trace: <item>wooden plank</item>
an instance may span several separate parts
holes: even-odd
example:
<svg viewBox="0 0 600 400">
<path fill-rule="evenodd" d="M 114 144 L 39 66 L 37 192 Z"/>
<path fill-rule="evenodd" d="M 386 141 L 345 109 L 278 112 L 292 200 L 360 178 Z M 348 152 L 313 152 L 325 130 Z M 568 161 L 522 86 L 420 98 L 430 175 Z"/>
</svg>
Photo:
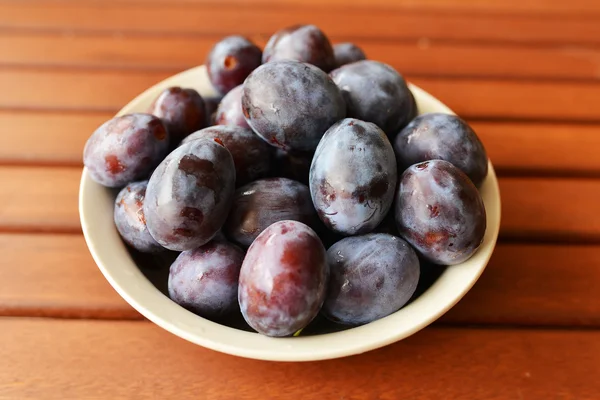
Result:
<svg viewBox="0 0 600 400">
<path fill-rule="evenodd" d="M 136 96 L 154 84 L 168 77 L 170 73 L 145 71 L 141 72 L 128 70 L 122 71 L 91 71 L 8 68 L 0 70 L 0 85 L 3 89 L 0 95 L 0 107 L 9 108 L 59 110 L 82 110 L 109 111 L 113 112 L 119 109 Z"/>
<path fill-rule="evenodd" d="M 130 398 L 134 392 L 137 398 L 191 398 L 216 399 L 232 398 L 239 399 L 275 398 L 282 399 L 394 399 L 406 397 L 417 400 L 437 398 L 460 399 L 595 399 L 600 389 L 600 381 L 595 377 L 600 358 L 600 333 L 595 331 L 486 330 L 468 329 L 427 329 L 401 342 L 354 357 L 320 362 L 298 363 L 277 363 L 243 359 L 214 352 L 186 342 L 147 322 L 75 321 L 5 319 L 0 322 L 1 355 L 0 376 L 4 376 L 0 396 L 6 398 L 42 398 L 46 399 L 85 398 L 92 393 L 99 398 Z"/>
<path fill-rule="evenodd" d="M 473 121 L 472 125 L 484 143 L 497 170 L 501 173 L 533 173 L 566 175 L 600 175 L 600 160 L 596 155 L 596 149 L 600 148 L 599 125 L 585 125 L 546 123 L 509 123 Z M 82 150 L 85 142 L 93 130 L 106 120 L 112 117 L 113 113 L 72 113 L 13 111 L 0 111 L 0 143 L 0 164 L 22 164 L 27 163 L 81 166 Z"/>
<path fill-rule="evenodd" d="M 526 82 L 492 79 L 463 79 L 419 78 L 408 75 L 409 80 L 425 89 L 445 103 L 464 118 L 506 118 L 533 120 L 569 120 L 598 121 L 600 117 L 600 83 L 554 82 Z M 0 95 L 0 108 L 59 110 L 116 111 L 141 92 L 170 75 L 165 72 L 124 70 L 36 69 L 6 68 L 0 70 L 0 87 L 4 88 Z"/>
<path fill-rule="evenodd" d="M 594 212 L 596 199 L 600 197 L 600 179 L 531 178 L 504 177 L 499 180 L 502 200 L 502 217 L 501 236 L 513 238 L 528 238 L 550 240 L 600 240 L 600 218 Z M 77 168 L 10 167 L 0 167 L 0 195 L 4 200 L 0 206 L 0 229 L 26 231 L 77 232 L 80 228 L 77 207 L 77 195 L 81 169 Z"/>
<path fill-rule="evenodd" d="M 40 164 L 81 166 L 82 162 L 83 148 L 87 139 L 96 128 L 115 114 L 111 113 L 76 113 L 9 111 L 0 111 L 0 163 L 7 164 Z"/>
<path fill-rule="evenodd" d="M 417 76 L 464 77 L 504 77 L 530 79 L 579 79 L 596 80 L 600 78 L 600 49 L 585 47 L 568 47 L 560 46 L 539 48 L 508 45 L 453 44 L 433 41 L 381 42 L 370 40 L 361 40 L 357 43 L 364 49 L 370 58 L 390 64 L 402 73 Z M 206 55 L 219 37 L 193 37 L 187 36 L 153 37 L 129 35 L 72 35 L 29 33 L 0 33 L 0 65 L 17 66 L 25 65 L 94 68 L 131 68 L 147 70 L 162 70 L 173 72 L 189 68 L 203 63 Z M 261 46 L 265 44 L 264 38 L 258 38 Z"/>
<path fill-rule="evenodd" d="M 505 244 L 501 243 L 497 247 L 487 268 L 476 284 L 462 300 L 441 319 L 441 321 L 456 324 L 493 324 L 555 326 L 600 326 L 600 300 L 597 295 L 597 288 L 600 283 L 600 246 L 570 245 L 539 245 Z"/>
<path fill-rule="evenodd" d="M 499 2 L 487 0 L 472 0 L 468 1 L 456 0 L 422 0 L 418 1 L 410 0 L 372 0 L 368 2 L 368 9 L 378 8 L 388 10 L 392 9 L 417 11 L 485 13 L 518 13 L 576 15 L 587 15 L 600 13 L 600 6 L 596 0 L 577 0 L 567 3 L 560 0 L 538 0 L 528 1 L 510 0 Z M 325 4 L 319 0 L 258 0 L 251 3 L 260 7 L 275 6 L 288 6 L 292 7 L 303 6 L 314 8 L 335 7 L 354 7 L 362 9 L 366 9 L 365 0 L 330 0 Z M 240 6 L 249 5 L 249 0 L 110 0 L 114 3 L 132 3 L 137 4 L 160 3 L 176 3 L 193 4 L 199 6 L 221 4 Z"/>
<path fill-rule="evenodd" d="M 600 198 L 600 180 L 588 179 L 510 178 L 506 177 L 499 180 L 502 203 L 502 211 L 501 234 L 505 237 L 578 241 L 579 240 L 600 240 L 600 219 L 596 214 L 596 199 Z"/>
<path fill-rule="evenodd" d="M 478 134 L 486 147 L 488 155 L 501 174 L 509 172 L 520 174 L 527 173 L 567 175 L 600 175 L 600 160 L 597 156 L 597 150 L 600 146 L 599 125 L 583 125 L 552 123 L 515 123 L 472 121 L 471 125 Z"/>
<path fill-rule="evenodd" d="M 0 316 L 38 316 L 78 318 L 141 318 L 110 286 L 99 271 L 87 250 L 84 239 L 81 235 L 11 234 L 0 234 L 0 251 L 3 255 L 0 259 Z"/>
<path fill-rule="evenodd" d="M 452 108 L 455 112 L 465 118 L 509 118 L 536 120 L 577 120 L 598 121 L 600 114 L 600 86 L 591 83 L 555 82 L 522 82 L 503 80 L 488 80 L 413 78 L 412 82 L 420 86 Z"/>
<path fill-rule="evenodd" d="M 26 231 L 77 232 L 81 231 L 78 213 L 78 190 L 81 168 L 53 168 L 29 167 L 0 167 L 0 197 L 2 201 L 0 205 L 0 229 L 6 231 Z"/>
<path fill-rule="evenodd" d="M 142 7 L 125 3 L 107 5 L 103 2 L 85 3 L 75 2 L 47 1 L 41 2 L 17 2 L 4 4 L 0 16 L 0 28 L 70 32 L 74 31 L 111 32 L 133 32 L 156 35 L 174 33 L 224 35 L 236 33 L 251 35 L 271 35 L 275 30 L 304 21 L 321 26 L 328 34 L 337 39 L 362 38 L 422 38 L 467 41 L 488 41 L 529 43 L 579 43 L 600 44 L 600 26 L 596 20 L 587 16 L 577 17 L 565 17 L 561 15 L 551 15 L 544 18 L 534 15 L 451 13 L 440 13 L 409 10 L 363 9 L 340 7 L 323 8 L 316 12 L 310 7 L 294 7 L 223 6 L 219 4 L 204 6 L 177 4 L 146 4 Z"/>
<path fill-rule="evenodd" d="M 596 294 L 596 288 L 600 280 L 600 246 L 501 244 L 497 246 L 489 266 L 476 285 L 458 305 L 442 318 L 442 322 L 456 324 L 486 324 L 544 326 L 600 326 L 600 300 Z M 0 246 L 3 256 L 0 260 L 0 316 L 38 316 L 80 318 L 109 318 L 130 319 L 141 317 L 113 291 L 98 270 L 88 251 L 82 235 L 62 235 L 0 234 Z M 165 277 L 156 273 L 153 277 L 157 282 Z"/>
</svg>

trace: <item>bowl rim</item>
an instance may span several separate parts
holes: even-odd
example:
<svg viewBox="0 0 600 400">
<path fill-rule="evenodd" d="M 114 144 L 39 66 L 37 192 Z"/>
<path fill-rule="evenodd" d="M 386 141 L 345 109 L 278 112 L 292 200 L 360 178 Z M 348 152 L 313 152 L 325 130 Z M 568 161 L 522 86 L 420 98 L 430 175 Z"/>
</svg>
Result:
<svg viewBox="0 0 600 400">
<path fill-rule="evenodd" d="M 350 356 L 379 348 L 410 336 L 435 321 L 456 304 L 472 287 L 485 269 L 493 252 L 498 237 L 500 222 L 500 196 L 497 178 L 492 164 L 489 160 L 489 172 L 480 189 L 484 196 L 487 218 L 487 227 L 483 243 L 475 254 L 464 263 L 448 267 L 430 288 L 409 304 L 393 314 L 365 325 L 337 332 L 310 336 L 287 338 L 269 338 L 253 332 L 247 332 L 209 321 L 186 310 L 170 300 L 143 275 L 127 251 L 116 230 L 111 218 L 101 218 L 97 209 L 114 196 L 111 191 L 92 181 L 86 167 L 83 168 L 79 193 L 79 205 L 80 221 L 87 246 L 96 264 L 106 279 L 122 298 L 142 315 L 164 329 L 191 342 L 213 350 L 241 357 L 274 361 L 313 361 Z M 162 90 L 170 86 L 180 86 L 193 87 L 206 96 L 213 96 L 215 92 L 208 82 L 205 66 L 199 66 L 172 76 L 150 87 L 127 104 L 116 115 L 144 110 L 143 104 L 151 102 Z M 437 111 L 454 114 L 450 109 L 434 97 L 418 87 L 408 83 L 421 111 L 425 104 L 432 107 Z M 115 234 L 120 245 L 114 246 Z"/>
</svg>

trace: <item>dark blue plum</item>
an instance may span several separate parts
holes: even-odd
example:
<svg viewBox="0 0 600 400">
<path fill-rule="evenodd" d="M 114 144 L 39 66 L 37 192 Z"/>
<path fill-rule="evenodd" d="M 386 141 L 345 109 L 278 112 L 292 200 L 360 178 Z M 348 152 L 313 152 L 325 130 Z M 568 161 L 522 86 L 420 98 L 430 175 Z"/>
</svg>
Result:
<svg viewBox="0 0 600 400">
<path fill-rule="evenodd" d="M 326 35 L 317 27 L 313 25 L 297 25 L 280 30 L 271 37 L 265 47 L 262 57 L 263 63 L 282 60 L 293 60 L 311 64 L 327 72 L 336 67 L 334 53 L 330 42 Z"/>
<path fill-rule="evenodd" d="M 332 321 L 349 325 L 359 325 L 368 323 L 394 313 L 407 303 L 415 291 L 419 280 L 420 268 L 419 261 L 416 253 L 403 239 L 387 234 L 379 233 L 345 238 L 332 246 L 326 253 L 330 270 L 330 276 L 327 296 L 322 309 L 322 314 Z"/>
<path fill-rule="evenodd" d="M 203 317 L 210 318 L 217 318 L 230 313 L 238 308 L 238 285 L 239 275 L 244 256 L 244 252 L 236 246 L 225 241 L 214 240 L 196 249 L 182 252 L 171 266 L 168 281 L 168 292 L 171 299 L 187 309 Z"/>
<path fill-rule="evenodd" d="M 483 145 L 474 131 L 467 123 L 457 116 L 449 114 L 437 113 L 427 113 L 417 117 L 396 136 L 394 143 L 394 148 L 399 166 L 402 171 L 414 164 L 433 159 L 440 159 L 450 162 L 465 173 L 473 182 L 476 186 L 480 185 L 487 175 L 488 169 L 488 157 Z"/>
<path fill-rule="evenodd" d="M 345 65 L 331 72 L 330 75 L 341 91 L 347 105 L 347 116 L 376 124 L 387 134 L 390 140 L 416 116 L 417 111 L 414 105 L 414 100 L 405 80 L 398 72 L 388 65 L 380 62 L 369 60 L 364 60 Z"/>
<path fill-rule="evenodd" d="M 224 38 L 215 45 L 210 52 L 206 60 L 206 65 L 209 79 L 214 87 L 223 95 L 242 83 L 251 72 L 261 64 L 262 53 L 260 49 L 245 37 L 235 35 Z"/>
<path fill-rule="evenodd" d="M 384 132 L 374 124 L 348 118 L 337 123 L 330 128 L 320 142 L 311 165 L 309 183 L 314 206 L 323 222 L 329 229 L 344 235 L 355 235 L 369 232 L 379 225 L 388 212 L 392 204 L 397 177 L 396 162 L 392 147 Z"/>
<path fill-rule="evenodd" d="M 118 231 L 125 242 L 131 247 L 141 252 L 145 252 L 152 253 L 164 250 L 150 234 L 147 228 L 143 207 L 147 185 L 148 181 L 132 182 L 122 189 L 117 196 L 115 201 L 114 216 L 114 221 Z"/>
<path fill-rule="evenodd" d="M 222 145 L 212 140 L 194 140 L 179 147 L 167 156 L 152 174 L 147 187 L 144 211 L 149 232 L 163 247 L 178 251 L 192 250 L 207 243 L 215 236 L 226 220 L 232 202 L 235 185 L 235 167 L 230 152 Z"/>
<path fill-rule="evenodd" d="M 326 257 L 326 251 L 316 233 L 309 227 L 297 221 L 280 221 L 270 226 L 261 233 L 249 248 L 240 272 L 238 299 L 243 316 L 250 326 L 261 334 L 278 337 L 291 335 L 307 326 L 317 315 L 325 298 L 329 270 Z"/>
<path fill-rule="evenodd" d="M 113 118 L 100 126 L 89 138 L 84 149 L 83 161 L 89 172 L 90 176 L 95 182 L 108 187 L 120 187 L 137 180 L 146 179 L 151 172 L 161 161 L 167 153 L 169 144 L 169 138 L 167 130 L 159 118 L 148 114 L 135 113 Z"/>
<path fill-rule="evenodd" d="M 273 148 L 256 135 L 251 129 L 238 126 L 232 126 L 218 125 L 206 128 L 196 132 L 186 138 L 181 144 L 188 143 L 199 139 L 212 140 L 225 146 L 230 152 L 233 159 L 236 170 L 236 185 L 240 186 L 257 179 L 267 176 L 270 170 L 271 164 L 271 159 Z"/>
<path fill-rule="evenodd" d="M 312 65 L 295 61 L 275 61 L 263 65 L 255 70 L 245 81 L 242 99 L 243 112 L 250 127 L 268 143 L 284 150 L 310 151 L 315 149 L 322 136 L 330 126 L 345 116 L 346 109 L 342 95 L 329 76 L 319 69 Z"/>
<path fill-rule="evenodd" d="M 232 240 L 245 247 L 249 247 L 259 234 L 269 226 L 276 222 L 284 220 L 293 220 L 302 222 L 314 229 L 318 218 L 312 204 L 309 188 L 300 182 L 285 178 L 270 178 L 252 182 L 236 190 L 228 219 L 224 226 L 224 232 Z"/>
<path fill-rule="evenodd" d="M 467 175 L 450 163 L 442 160 L 431 160 L 410 166 L 400 178 L 395 209 L 395 218 L 400 235 L 405 239 L 428 260 L 434 263 L 444 265 L 452 265 L 464 262 L 474 254 L 482 243 L 486 229 L 486 214 L 484 204 L 480 194 Z"/>
<path fill-rule="evenodd" d="M 366 57 L 362 49 L 353 43 L 347 42 L 345 43 L 340 43 L 333 46 L 334 55 L 337 67 L 366 59 Z"/>
<path fill-rule="evenodd" d="M 169 133 L 171 147 L 174 148 L 188 135 L 206 126 L 206 107 L 203 99 L 196 90 L 188 88 L 183 89 L 180 87 L 171 87 L 164 90 L 157 98 L 150 107 L 148 112 L 160 118 L 166 126 Z"/>
</svg>

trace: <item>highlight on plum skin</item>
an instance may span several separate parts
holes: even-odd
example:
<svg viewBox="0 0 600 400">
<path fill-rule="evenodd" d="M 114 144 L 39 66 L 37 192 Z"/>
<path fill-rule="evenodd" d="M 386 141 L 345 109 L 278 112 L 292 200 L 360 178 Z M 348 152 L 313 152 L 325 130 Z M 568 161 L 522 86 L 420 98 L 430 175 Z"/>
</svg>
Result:
<svg viewBox="0 0 600 400">
<path fill-rule="evenodd" d="M 152 115 L 140 113 L 134 113 L 112 118 L 96 129 L 86 143 L 83 156 L 83 160 L 92 180 L 106 187 L 119 188 L 124 186 L 133 181 L 147 179 L 149 174 L 161 161 L 167 153 L 169 144 L 169 136 L 166 128 L 160 119 Z"/>
<path fill-rule="evenodd" d="M 252 129 L 269 144 L 286 151 L 314 151 L 323 135 L 331 125 L 345 117 L 346 106 L 339 89 L 327 74 L 313 65 L 296 61 L 286 60 L 282 61 L 273 61 L 262 65 L 250 74 L 243 85 L 242 106 L 246 120 Z"/>
<path fill-rule="evenodd" d="M 317 235 L 309 226 L 297 221 L 281 221 L 271 225 L 260 234 L 250 247 L 243 262 L 240 274 L 238 299 L 244 319 L 254 329 L 264 335 L 275 337 L 289 336 L 306 327 L 317 315 L 324 301 L 329 273 L 325 249 Z"/>
<path fill-rule="evenodd" d="M 161 119 L 169 132 L 171 148 L 175 148 L 186 136 L 206 126 L 206 106 L 202 97 L 195 89 L 173 86 L 162 91 L 149 108 L 148 113 L 152 114 Z"/>
<path fill-rule="evenodd" d="M 247 183 L 264 177 L 268 175 L 271 167 L 271 163 L 273 148 L 265 142 L 250 129 L 239 126 L 227 125 L 215 125 L 195 132 L 184 139 L 181 145 L 200 139 L 207 140 L 211 140 L 223 145 L 229 150 L 233 159 L 236 171 L 236 186 L 241 186 Z"/>
<path fill-rule="evenodd" d="M 320 218 L 328 228 L 342 235 L 353 235 L 371 232 L 381 223 L 392 205 L 397 177 L 396 161 L 391 145 L 384 132 L 374 124 L 351 118 L 347 118 L 333 125 L 323 137 L 317 148 L 311 165 L 309 183 L 314 206 Z"/>
<path fill-rule="evenodd" d="M 223 240 L 214 240 L 196 249 L 182 252 L 173 263 L 170 268 L 168 280 L 168 292 L 171 299 L 185 308 L 203 317 L 212 319 L 221 317 L 231 313 L 238 308 L 238 283 L 240 270 L 244 257 L 244 253 L 238 246 Z"/>
<path fill-rule="evenodd" d="M 195 140 L 178 147 L 163 160 L 153 173 L 148 184 L 144 206 L 144 211 L 149 232 L 162 246 L 175 251 L 191 250 L 207 243 L 217 234 L 227 217 L 230 208 L 235 186 L 235 166 L 230 153 L 223 145 L 211 140 Z"/>
<path fill-rule="evenodd" d="M 488 174 L 488 158 L 485 148 L 475 132 L 464 120 L 455 115 L 442 113 L 427 113 L 417 117 L 396 136 L 394 143 L 394 148 L 401 171 L 414 164 L 432 159 L 441 159 L 451 163 L 466 174 L 476 186 L 480 185 Z"/>
<path fill-rule="evenodd" d="M 242 108 L 242 102 L 241 102 L 243 91 L 243 85 L 239 85 L 231 90 L 225 95 L 216 109 L 215 120 L 215 124 L 220 125 L 232 125 L 246 128 L 250 128 L 244 116 Z"/>
<path fill-rule="evenodd" d="M 360 236 L 347 237 L 334 244 L 327 252 L 330 274 L 328 293 L 321 313 L 332 321 L 348 325 L 361 325 L 377 320 L 397 311 L 407 303 L 417 288 L 420 272 L 420 264 L 416 253 L 403 239 L 384 233 L 373 233 Z"/>
<path fill-rule="evenodd" d="M 220 93 L 224 95 L 237 86 L 243 83 L 247 76 L 255 69 L 261 65 L 262 51 L 253 43 L 245 37 L 237 35 L 227 37 L 216 43 L 210 52 L 206 60 L 206 65 L 209 78 L 212 84 Z"/>
<path fill-rule="evenodd" d="M 114 215 L 114 219 L 115 225 L 122 239 L 131 247 L 141 252 L 148 253 L 153 253 L 165 250 L 150 234 L 147 228 L 145 216 L 143 210 L 143 205 L 148 181 L 131 182 L 119 192 L 115 200 Z"/>
<path fill-rule="evenodd" d="M 318 218 L 312 203 L 309 188 L 300 182 L 285 178 L 268 178 L 252 182 L 236 190 L 233 202 L 229 216 L 224 226 L 224 232 L 230 239 L 244 247 L 250 246 L 260 233 L 273 223 L 283 220 L 293 220 L 301 222 L 315 229 Z"/>
<path fill-rule="evenodd" d="M 439 160 L 431 160 L 410 166 L 401 176 L 396 198 L 395 215 L 396 223 L 401 236 L 406 240 L 424 257 L 431 262 L 442 265 L 455 265 L 468 260 L 477 250 L 483 241 L 486 229 L 486 211 L 481 195 L 469 178 L 459 169 L 447 161 Z"/>
<path fill-rule="evenodd" d="M 347 106 L 347 116 L 361 120 L 374 123 L 385 132 L 391 142 L 397 133 L 409 123 L 417 114 L 413 96 L 403 76 L 390 66 L 381 62 L 370 60 L 363 60 L 344 65 L 332 71 L 330 75 L 342 93 Z"/>
<path fill-rule="evenodd" d="M 266 63 L 274 61 L 289 60 L 293 60 L 311 64 L 326 72 L 328 72 L 336 67 L 336 62 L 333 48 L 328 38 L 323 31 L 313 25 L 296 25 L 281 30 L 272 35 L 265 47 L 262 57 L 262 62 Z"/>
</svg>

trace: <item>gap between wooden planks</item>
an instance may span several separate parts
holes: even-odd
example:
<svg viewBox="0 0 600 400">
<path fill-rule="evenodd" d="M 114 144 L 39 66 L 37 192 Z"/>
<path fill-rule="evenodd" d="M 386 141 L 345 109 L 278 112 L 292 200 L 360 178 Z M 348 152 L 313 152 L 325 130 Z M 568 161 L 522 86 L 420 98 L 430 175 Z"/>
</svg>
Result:
<svg viewBox="0 0 600 400">
<path fill-rule="evenodd" d="M 315 12 L 311 7 L 275 7 L 251 5 L 247 7 L 214 5 L 206 6 L 179 4 L 146 4 L 142 7 L 135 3 L 77 2 L 44 1 L 4 3 L 0 6 L 0 28 L 66 32 L 80 31 L 93 32 L 134 32 L 146 34 L 218 34 L 227 35 L 236 33 L 240 34 L 269 36 L 278 29 L 301 22 L 315 24 L 321 27 L 331 36 L 348 39 L 365 38 L 397 39 L 402 38 L 423 38 L 466 41 L 482 41 L 534 43 L 600 44 L 600 26 L 595 18 L 558 15 L 510 15 L 494 13 L 441 13 L 410 10 L 361 9 L 341 7 L 328 7 Z"/>
<path fill-rule="evenodd" d="M 102 398 L 151 398 L 255 399 L 259 398 L 298 399 L 389 399 L 408 398 L 417 400 L 437 398 L 452 399 L 544 399 L 557 398 L 587 400 L 596 399 L 600 388 L 600 380 L 595 378 L 600 358 L 600 331 L 587 331 L 493 330 L 429 328 L 393 345 L 350 358 L 308 363 L 278 363 L 243 359 L 218 353 L 186 342 L 147 322 L 66 321 L 18 319 L 2 319 L 0 323 L 0 356 L 4 362 L 0 366 L 0 398 L 42 398 L 46 399 L 87 398 L 91 393 Z"/>
<path fill-rule="evenodd" d="M 485 272 L 465 298 L 440 320 L 445 323 L 458 324 L 514 325 L 525 326 L 567 326 L 600 327 L 600 304 L 595 285 L 600 278 L 600 246 L 507 244 L 499 243 Z M 36 316 L 70 318 L 117 319 L 137 319 L 142 317 L 122 300 L 105 280 L 92 259 L 81 235 L 29 234 L 0 234 L 0 251 L 3 256 L 0 260 L 0 316 Z"/>
<path fill-rule="evenodd" d="M 364 49 L 369 58 L 390 64 L 403 74 L 420 76 L 464 77 L 539 79 L 574 79 L 595 80 L 600 79 L 600 50 L 595 48 L 567 46 L 541 47 L 503 45 L 455 44 L 424 40 L 414 40 L 407 42 L 379 42 L 371 40 L 364 40 L 357 43 Z M 159 37 L 99 35 L 72 35 L 29 33 L 0 33 L 0 65 L 11 66 L 50 66 L 70 68 L 102 68 L 150 70 L 163 70 L 173 73 L 201 64 L 212 47 L 221 37 L 191 37 L 187 36 Z M 258 45 L 264 46 L 266 40 L 259 38 Z"/>
<path fill-rule="evenodd" d="M 495 79 L 466 79 L 422 78 L 407 76 L 408 80 L 428 91 L 450 107 L 458 114 L 465 118 L 509 118 L 521 120 L 585 121 L 600 122 L 600 83 L 566 82 L 538 82 Z M 115 112 L 147 88 L 171 75 L 165 72 L 122 70 L 106 70 L 54 69 L 34 68 L 28 69 L 6 68 L 0 70 L 0 108 L 11 109 L 93 111 Z"/>
<path fill-rule="evenodd" d="M 499 179 L 502 205 L 501 237 L 508 238 L 541 240 L 584 241 L 600 241 L 600 218 L 596 212 L 596 199 L 600 197 L 600 179 L 532 178 L 504 177 Z M 23 232 L 80 232 L 78 211 L 77 198 L 81 168 L 57 167 L 53 168 L 4 166 L 0 168 L 0 197 L 4 200 L 0 206 L 0 230 Z"/>
<path fill-rule="evenodd" d="M 471 121 L 471 124 L 484 143 L 497 172 L 513 174 L 570 175 L 600 176 L 600 158 L 596 157 L 596 149 L 600 148 L 599 125 L 543 123 L 523 123 Z M 112 117 L 113 113 L 75 113 L 14 111 L 0 110 L 0 139 L 0 165 L 58 165 L 81 166 L 83 147 L 90 134 L 105 121 Z"/>
</svg>

